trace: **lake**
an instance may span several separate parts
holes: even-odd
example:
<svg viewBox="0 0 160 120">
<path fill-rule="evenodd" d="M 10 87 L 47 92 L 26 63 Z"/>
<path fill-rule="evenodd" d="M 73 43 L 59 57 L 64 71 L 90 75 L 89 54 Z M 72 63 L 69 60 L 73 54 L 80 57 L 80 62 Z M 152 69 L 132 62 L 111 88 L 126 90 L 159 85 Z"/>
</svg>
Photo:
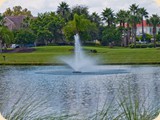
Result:
<svg viewBox="0 0 160 120">
<path fill-rule="evenodd" d="M 148 110 L 156 107 L 160 105 L 160 66 L 152 65 L 103 65 L 95 67 L 92 71 L 88 71 L 81 73 L 73 73 L 72 69 L 66 66 L 0 66 L 0 111 L 5 115 L 10 114 L 12 109 L 18 110 L 23 108 L 20 107 L 26 106 L 30 104 L 34 108 L 32 112 L 28 112 L 26 116 L 34 116 L 33 114 L 41 116 L 51 113 L 55 114 L 56 116 L 70 114 L 68 115 L 77 114 L 76 117 L 87 117 L 91 116 L 100 111 L 112 105 L 112 107 L 118 107 L 117 101 L 119 101 L 124 98 L 130 96 L 133 98 L 131 99 L 137 98 Z"/>
</svg>

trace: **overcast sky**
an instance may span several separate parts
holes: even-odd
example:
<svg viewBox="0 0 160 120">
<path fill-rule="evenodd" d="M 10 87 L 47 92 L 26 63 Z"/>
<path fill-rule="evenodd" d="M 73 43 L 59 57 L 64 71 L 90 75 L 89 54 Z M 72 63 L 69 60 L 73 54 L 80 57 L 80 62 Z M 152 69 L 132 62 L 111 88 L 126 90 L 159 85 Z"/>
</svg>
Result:
<svg viewBox="0 0 160 120">
<path fill-rule="evenodd" d="M 145 7 L 150 14 L 156 14 L 160 15 L 160 0 L 0 0 L 0 13 L 3 13 L 6 9 L 10 7 L 11 8 L 18 5 L 22 6 L 22 8 L 27 8 L 31 11 L 34 16 L 37 16 L 37 13 L 43 13 L 47 11 L 56 11 L 58 5 L 63 1 L 69 4 L 69 8 L 70 6 L 71 8 L 76 5 L 83 5 L 88 6 L 90 13 L 95 12 L 101 14 L 101 13 L 106 7 L 110 7 L 111 8 L 116 12 L 121 9 L 127 10 L 131 4 L 135 3 L 139 5 L 141 7 Z"/>
</svg>

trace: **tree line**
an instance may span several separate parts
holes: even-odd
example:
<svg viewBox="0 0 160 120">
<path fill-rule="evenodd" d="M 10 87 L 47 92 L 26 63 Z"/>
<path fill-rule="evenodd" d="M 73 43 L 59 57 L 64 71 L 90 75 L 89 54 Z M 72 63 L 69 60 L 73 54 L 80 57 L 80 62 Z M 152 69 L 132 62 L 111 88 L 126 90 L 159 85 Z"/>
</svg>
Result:
<svg viewBox="0 0 160 120">
<path fill-rule="evenodd" d="M 146 19 L 148 24 L 153 25 L 153 31 L 154 45 L 156 48 L 156 39 L 159 41 L 160 35 L 156 35 L 157 31 L 156 32 L 156 28 L 160 23 L 160 18 L 156 13 L 149 17 L 149 14 L 145 8 L 140 8 L 139 5 L 135 4 L 130 5 L 128 10 L 119 10 L 116 14 L 112 9 L 107 7 L 102 11 L 101 15 L 95 12 L 89 14 L 88 6 L 80 6 L 78 5 L 72 8 L 65 2 L 61 2 L 58 7 L 56 11 L 47 12 L 43 13 L 39 13 L 37 17 L 33 17 L 31 11 L 26 8 L 24 9 L 20 6 L 16 6 L 12 8 L 7 8 L 5 12 L 0 14 L 0 41 L 4 46 L 4 44 L 8 45 L 14 43 L 23 45 L 26 44 L 31 44 L 36 43 L 37 45 L 60 44 L 64 45 L 65 44 L 73 44 L 73 37 L 77 32 L 80 36 L 81 40 L 83 44 L 92 44 L 94 40 L 99 40 L 102 45 L 110 45 L 127 46 L 132 43 L 136 46 L 137 34 L 137 24 L 140 23 L 142 24 L 142 34 L 140 38 L 142 41 L 145 40 L 147 35 L 144 33 L 144 29 L 143 20 Z M 4 20 L 5 16 L 19 16 L 21 15 L 25 16 L 25 19 L 24 19 L 20 29 L 11 31 L 6 27 L 4 26 L 5 22 Z"/>
</svg>

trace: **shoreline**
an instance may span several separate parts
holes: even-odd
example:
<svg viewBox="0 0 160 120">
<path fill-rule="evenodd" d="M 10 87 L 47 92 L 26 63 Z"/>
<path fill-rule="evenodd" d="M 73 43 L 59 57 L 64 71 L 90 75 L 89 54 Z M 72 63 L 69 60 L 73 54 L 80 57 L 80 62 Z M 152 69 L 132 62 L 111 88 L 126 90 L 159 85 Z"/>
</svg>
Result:
<svg viewBox="0 0 160 120">
<path fill-rule="evenodd" d="M 0 65 L 14 65 L 12 66 L 16 65 L 15 66 L 21 65 L 32 66 L 32 65 L 37 66 L 62 66 L 67 64 L 59 63 L 0 63 Z M 149 63 L 145 62 L 147 63 L 106 63 L 102 64 L 104 63 L 100 64 L 96 64 L 99 65 L 160 65 L 160 62 L 155 62 Z"/>
</svg>

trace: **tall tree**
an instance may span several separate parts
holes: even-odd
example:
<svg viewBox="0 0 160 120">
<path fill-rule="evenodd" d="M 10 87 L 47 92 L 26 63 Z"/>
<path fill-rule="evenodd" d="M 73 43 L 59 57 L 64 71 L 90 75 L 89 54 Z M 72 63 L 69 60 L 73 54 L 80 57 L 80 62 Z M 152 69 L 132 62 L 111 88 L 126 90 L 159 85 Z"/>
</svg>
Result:
<svg viewBox="0 0 160 120">
<path fill-rule="evenodd" d="M 120 26 L 123 27 L 121 26 L 125 27 L 126 20 L 127 12 L 124 10 L 120 10 L 116 15 L 116 19 L 118 23 L 119 21 Z"/>
<path fill-rule="evenodd" d="M 132 4 L 129 9 L 130 9 L 130 22 L 132 26 L 132 36 L 134 44 L 135 48 L 136 46 L 136 37 L 137 27 L 137 23 L 140 23 L 140 17 L 139 10 L 139 6 L 135 4 Z"/>
<path fill-rule="evenodd" d="M 118 22 L 120 27 L 119 26 L 119 30 L 122 31 L 120 33 L 124 34 L 120 36 L 122 36 L 121 41 L 121 45 L 123 46 L 127 46 L 128 44 L 128 37 L 127 32 L 128 30 L 127 29 L 129 28 L 126 29 L 125 26 L 126 28 L 125 23 L 129 22 L 127 21 L 128 19 L 129 14 L 128 16 L 129 13 L 128 12 L 124 10 L 121 10 L 117 12 L 119 13 L 116 14 L 116 22 Z M 128 25 L 127 25 L 127 27 L 130 27 Z"/>
<path fill-rule="evenodd" d="M 97 14 L 99 13 L 93 12 L 90 16 L 91 23 L 92 22 L 96 23 L 96 24 L 98 27 L 101 23 L 101 19 L 99 15 Z"/>
<path fill-rule="evenodd" d="M 110 8 L 105 8 L 102 13 L 102 20 L 103 20 L 108 23 L 106 24 L 109 26 L 113 25 L 113 24 L 115 21 L 114 22 L 115 18 L 115 17 L 112 9 Z"/>
<path fill-rule="evenodd" d="M 154 47 L 156 47 L 156 35 L 157 31 L 156 28 L 158 24 L 159 26 L 160 22 L 160 18 L 157 14 L 153 14 L 147 21 L 147 23 L 153 26 L 153 30 L 154 42 Z"/>
<path fill-rule="evenodd" d="M 61 17 L 65 19 L 66 22 L 68 22 L 70 14 L 70 10 L 69 5 L 65 2 L 61 2 L 58 7 L 57 12 L 60 16 L 61 14 Z"/>
<path fill-rule="evenodd" d="M 143 22 L 144 18 L 148 18 L 148 13 L 146 9 L 144 8 L 139 8 L 139 12 L 141 17 L 142 29 L 142 38 L 144 41 L 144 23 Z"/>
</svg>

